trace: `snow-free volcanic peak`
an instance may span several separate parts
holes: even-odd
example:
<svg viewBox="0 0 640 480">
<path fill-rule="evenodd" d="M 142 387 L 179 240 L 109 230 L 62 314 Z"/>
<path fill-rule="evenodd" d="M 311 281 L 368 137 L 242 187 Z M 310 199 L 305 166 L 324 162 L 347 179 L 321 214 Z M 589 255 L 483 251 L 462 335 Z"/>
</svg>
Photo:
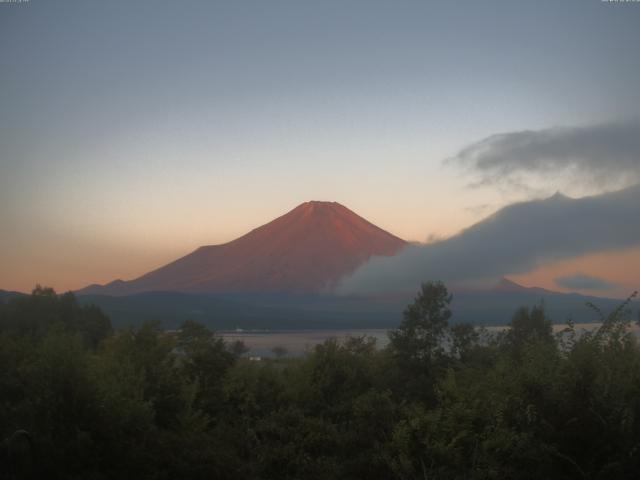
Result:
<svg viewBox="0 0 640 480">
<path fill-rule="evenodd" d="M 226 244 L 200 247 L 193 252 L 169 264 L 130 281 L 88 287 L 80 293 L 97 293 L 115 295 L 123 295 L 147 291 L 173 291 L 201 293 L 272 292 L 301 293 L 316 293 L 330 290 L 340 280 L 375 255 L 390 256 L 396 254 L 406 245 L 405 241 L 383 230 L 336 202 L 310 201 L 300 205 L 284 215 Z"/>
</svg>

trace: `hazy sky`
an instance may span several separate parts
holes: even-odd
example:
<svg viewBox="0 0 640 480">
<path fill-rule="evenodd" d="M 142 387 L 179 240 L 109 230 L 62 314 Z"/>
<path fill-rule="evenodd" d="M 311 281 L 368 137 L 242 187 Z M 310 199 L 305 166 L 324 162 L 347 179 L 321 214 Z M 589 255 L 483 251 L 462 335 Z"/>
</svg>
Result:
<svg viewBox="0 0 640 480">
<path fill-rule="evenodd" d="M 640 3 L 606 3 L 599 0 L 406 2 L 306 1 L 57 1 L 31 0 L 25 3 L 0 3 L 0 288 L 28 290 L 37 282 L 63 290 L 119 278 L 131 278 L 202 245 L 226 242 L 310 199 L 337 201 L 404 239 L 421 241 L 451 235 L 513 200 L 544 196 L 558 189 L 575 196 L 612 189 L 611 183 L 572 181 L 570 175 L 557 176 L 548 164 L 526 185 L 483 181 L 481 187 L 469 188 L 473 176 L 455 161 L 474 151 L 474 143 L 501 132 L 540 131 L 543 138 L 558 125 L 580 135 L 592 127 L 636 119 L 640 111 Z M 579 264 L 562 276 L 583 272 Z M 505 145 L 492 143 L 493 151 Z"/>
</svg>

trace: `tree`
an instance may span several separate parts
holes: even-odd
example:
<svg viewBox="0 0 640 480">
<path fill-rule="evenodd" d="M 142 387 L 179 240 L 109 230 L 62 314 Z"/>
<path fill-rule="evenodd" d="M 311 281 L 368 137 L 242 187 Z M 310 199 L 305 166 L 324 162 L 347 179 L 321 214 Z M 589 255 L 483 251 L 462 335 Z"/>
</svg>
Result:
<svg viewBox="0 0 640 480">
<path fill-rule="evenodd" d="M 0 313 L 0 331 L 11 331 L 23 335 L 28 335 L 34 340 L 39 340 L 43 338 L 52 330 L 65 331 L 69 333 L 80 333 L 87 346 L 96 349 L 101 341 L 108 337 L 112 330 L 111 323 L 108 317 L 95 305 L 80 305 L 72 291 L 57 295 L 53 289 L 37 285 L 31 295 L 12 298 L 2 309 Z"/>
<path fill-rule="evenodd" d="M 198 384 L 198 392 L 196 405 L 208 413 L 218 412 L 220 405 L 222 382 L 225 375 L 236 359 L 235 355 L 227 350 L 224 340 L 216 335 L 204 325 L 189 320 L 184 322 L 178 337 L 178 346 L 182 353 L 181 359 L 182 368 L 188 379 Z"/>
<path fill-rule="evenodd" d="M 288 350 L 285 347 L 277 345 L 279 346 L 274 346 L 271 350 L 274 355 L 278 358 L 282 358 L 288 354 Z"/>
<path fill-rule="evenodd" d="M 242 356 L 250 351 L 250 348 L 241 340 L 235 340 L 228 346 L 229 350 L 233 355 L 237 357 L 241 357 Z"/>
<path fill-rule="evenodd" d="M 443 374 L 448 360 L 444 354 L 444 346 L 448 328 L 448 321 L 452 315 L 449 306 L 452 298 L 443 282 L 424 282 L 413 303 L 406 308 L 403 320 L 398 329 L 389 332 L 390 343 L 389 347 L 394 363 L 394 371 L 391 380 L 394 390 L 404 397 L 421 400 L 432 406 L 436 400 L 435 387 L 439 377 Z"/>
<path fill-rule="evenodd" d="M 420 291 L 412 304 L 407 307 L 403 314 L 404 318 L 398 329 L 394 330 L 389 333 L 392 348 L 397 356 L 409 361 L 426 362 L 432 360 L 442 352 L 442 343 L 448 327 L 448 322 L 452 314 L 449 307 L 452 297 L 443 283 L 439 281 L 423 283 Z"/>
<path fill-rule="evenodd" d="M 531 345 L 543 344 L 555 346 L 554 339 L 552 332 L 552 322 L 546 314 L 543 305 L 531 307 L 531 309 L 524 307 L 517 310 L 510 323 L 510 329 L 506 335 L 506 341 L 513 349 L 516 354 L 522 351 L 522 349 Z"/>
<path fill-rule="evenodd" d="M 477 347 L 480 335 L 473 325 L 465 323 L 461 323 L 455 325 L 450 328 L 450 333 L 451 353 L 457 358 L 462 361 L 467 361 L 473 349 Z"/>
</svg>

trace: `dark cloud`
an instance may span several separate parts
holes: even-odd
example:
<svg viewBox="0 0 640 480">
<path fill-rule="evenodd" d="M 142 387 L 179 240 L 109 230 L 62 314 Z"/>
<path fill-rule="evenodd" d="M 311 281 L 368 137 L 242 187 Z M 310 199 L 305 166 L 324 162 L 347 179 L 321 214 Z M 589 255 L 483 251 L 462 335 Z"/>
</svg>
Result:
<svg viewBox="0 0 640 480">
<path fill-rule="evenodd" d="M 592 290 L 603 291 L 610 290 L 616 287 L 615 284 L 603 279 L 580 273 L 574 275 L 556 278 L 554 281 L 558 286 L 570 289 L 585 290 Z"/>
<path fill-rule="evenodd" d="M 433 244 L 418 246 L 413 245 L 395 257 L 376 257 L 361 268 L 340 287 L 343 292 L 412 291 L 422 281 L 438 279 L 453 282 L 465 282 L 497 278 L 504 275 L 527 272 L 537 265 L 563 258 L 640 245 L 640 185 L 616 192 L 574 199 L 557 194 L 545 200 L 528 201 L 509 206 L 451 238 Z"/>
<path fill-rule="evenodd" d="M 564 173 L 573 181 L 603 188 L 627 186 L 640 182 L 640 120 L 629 121 L 578 127 L 561 127 L 496 134 L 468 146 L 446 161 L 469 169 L 477 177 L 474 185 L 503 185 L 509 187 L 532 188 L 527 180 L 530 175 L 551 178 Z"/>
</svg>

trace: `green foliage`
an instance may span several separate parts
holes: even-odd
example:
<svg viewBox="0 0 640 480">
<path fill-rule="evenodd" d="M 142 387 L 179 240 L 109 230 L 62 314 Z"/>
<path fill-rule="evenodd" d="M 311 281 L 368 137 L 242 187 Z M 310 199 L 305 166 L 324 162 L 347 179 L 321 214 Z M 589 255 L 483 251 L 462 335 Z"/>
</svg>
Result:
<svg viewBox="0 0 640 480">
<path fill-rule="evenodd" d="M 274 346 L 271 351 L 274 355 L 279 358 L 286 356 L 288 352 L 286 348 L 282 346 Z"/>
<path fill-rule="evenodd" d="M 37 286 L 30 296 L 13 298 L 6 304 L 0 304 L 0 332 L 11 332 L 37 340 L 47 335 L 52 329 L 80 334 L 90 348 L 96 348 L 100 342 L 109 336 L 112 331 L 110 320 L 96 306 L 80 306 L 73 293 L 69 292 L 58 296 L 52 289 Z"/>
<path fill-rule="evenodd" d="M 397 356 L 408 362 L 428 362 L 442 354 L 442 341 L 448 326 L 448 322 L 452 314 L 449 308 L 452 298 L 443 282 L 428 282 L 421 285 L 421 290 L 413 302 L 404 312 L 404 319 L 397 329 L 389 333 L 392 347 Z"/>
<path fill-rule="evenodd" d="M 506 337 L 506 341 L 513 349 L 517 351 L 528 346 L 539 344 L 548 344 L 554 341 L 552 333 L 552 321 L 547 316 L 542 305 L 531 308 L 522 307 L 516 311 L 510 323 L 510 328 L 507 333 Z"/>
<path fill-rule="evenodd" d="M 393 379 L 396 382 L 392 389 L 400 396 L 414 400 L 419 399 L 429 404 L 436 403 L 436 387 L 438 379 L 443 373 L 449 361 L 444 352 L 449 329 L 448 322 L 452 314 L 449 307 L 452 298 L 443 282 L 426 282 L 421 285 L 421 289 L 414 301 L 404 312 L 404 318 L 399 327 L 389 332 L 390 344 L 389 348 L 393 357 L 392 367 L 394 371 Z"/>
<path fill-rule="evenodd" d="M 112 331 L 107 318 L 97 308 L 79 306 L 72 294 L 57 295 L 52 290 L 38 287 L 31 296 L 0 304 L 0 478 L 307 479 L 439 479 L 636 478 L 640 467 L 640 349 L 630 328 L 632 296 L 610 315 L 596 309 L 602 326 L 582 333 L 569 321 L 565 330 L 554 337 L 551 320 L 540 306 L 518 309 L 505 333 L 492 336 L 469 325 L 449 325 L 451 297 L 442 283 L 426 283 L 406 312 L 388 347 L 380 349 L 371 337 L 326 340 L 302 358 L 281 357 L 255 363 L 244 357 L 243 345 L 230 345 L 197 322 L 185 322 L 179 332 L 167 332 L 150 322 L 137 329 Z"/>
</svg>

